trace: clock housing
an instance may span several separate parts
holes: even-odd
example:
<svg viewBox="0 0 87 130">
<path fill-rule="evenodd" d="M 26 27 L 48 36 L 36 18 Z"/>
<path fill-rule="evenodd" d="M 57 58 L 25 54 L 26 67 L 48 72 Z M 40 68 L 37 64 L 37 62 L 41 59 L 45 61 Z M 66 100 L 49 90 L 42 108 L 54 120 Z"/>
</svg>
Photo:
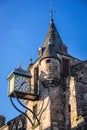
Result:
<svg viewBox="0 0 87 130">
<path fill-rule="evenodd" d="M 35 92 L 31 90 L 31 85 L 30 81 L 32 76 L 31 77 L 30 71 L 23 70 L 21 67 L 14 69 L 10 74 L 7 79 L 8 81 L 8 96 L 13 97 L 15 97 L 16 94 L 17 98 L 26 99 L 35 100 L 37 98 L 38 94 L 39 93 L 35 93 Z"/>
</svg>

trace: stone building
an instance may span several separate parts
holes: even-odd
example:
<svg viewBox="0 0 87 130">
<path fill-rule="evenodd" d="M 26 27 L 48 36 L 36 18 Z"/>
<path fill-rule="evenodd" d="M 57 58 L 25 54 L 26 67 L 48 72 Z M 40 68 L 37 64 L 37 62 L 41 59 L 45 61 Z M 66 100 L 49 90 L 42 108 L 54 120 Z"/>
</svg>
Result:
<svg viewBox="0 0 87 130">
<path fill-rule="evenodd" d="M 24 100 L 25 105 L 33 112 L 26 110 L 27 116 L 31 119 L 25 118 L 26 122 L 21 123 L 23 122 L 20 121 L 20 124 L 22 124 L 26 126 L 26 128 L 24 127 L 27 130 L 79 130 L 87 130 L 87 78 L 87 61 L 83 61 L 76 58 L 72 56 L 68 53 L 68 49 L 66 45 L 63 42 L 54 23 L 53 19 L 50 20 L 50 25 L 43 45 L 38 50 L 38 59 L 33 63 L 32 64 L 32 59 L 26 71 L 30 71 L 32 76 L 31 81 L 31 92 L 35 92 L 33 93 L 36 94 L 36 98 L 31 100 Z M 15 119 L 6 126 L 10 128 L 6 129 L 7 130 L 18 130 L 18 123 L 19 121 L 17 121 L 15 126 Z M 5 130 L 4 127 L 2 130 Z M 25 130 L 23 129 L 21 128 L 21 130 Z"/>
<path fill-rule="evenodd" d="M 26 130 L 26 119 L 24 115 L 22 115 L 24 114 L 20 115 L 17 117 L 9 121 L 3 126 L 0 128 L 0 130 Z"/>
<path fill-rule="evenodd" d="M 27 130 L 33 130 L 31 129 L 40 130 L 66 130 L 87 129 L 86 123 L 87 121 L 86 117 L 87 113 L 87 61 L 82 61 L 70 55 L 69 55 L 67 46 L 64 44 L 57 30 L 53 19 L 50 20 L 50 25 L 43 45 L 38 50 L 38 58 L 36 62 L 32 63 L 28 66 L 28 70 L 30 71 L 32 76 L 31 81 L 31 90 L 37 92 L 38 90 L 39 94 L 39 95 L 36 100 L 32 101 L 25 101 L 26 106 L 32 110 L 37 116 L 37 118 L 31 113 L 27 111 L 27 114 L 31 119 L 33 123 L 33 127 L 31 124 L 27 119 Z"/>
</svg>

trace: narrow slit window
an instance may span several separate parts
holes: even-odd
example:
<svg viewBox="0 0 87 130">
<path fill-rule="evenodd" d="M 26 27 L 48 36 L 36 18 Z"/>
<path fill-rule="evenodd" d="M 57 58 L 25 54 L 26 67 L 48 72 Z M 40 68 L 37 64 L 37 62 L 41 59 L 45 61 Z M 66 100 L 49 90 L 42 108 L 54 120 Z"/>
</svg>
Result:
<svg viewBox="0 0 87 130">
<path fill-rule="evenodd" d="M 65 77 L 69 75 L 69 61 L 65 59 L 63 59 L 63 76 Z"/>
<path fill-rule="evenodd" d="M 34 83 L 36 83 L 38 81 L 39 77 L 39 67 L 38 66 L 34 68 Z"/>
<path fill-rule="evenodd" d="M 49 58 L 47 61 L 46 59 L 46 64 L 50 63 L 51 61 Z"/>
</svg>

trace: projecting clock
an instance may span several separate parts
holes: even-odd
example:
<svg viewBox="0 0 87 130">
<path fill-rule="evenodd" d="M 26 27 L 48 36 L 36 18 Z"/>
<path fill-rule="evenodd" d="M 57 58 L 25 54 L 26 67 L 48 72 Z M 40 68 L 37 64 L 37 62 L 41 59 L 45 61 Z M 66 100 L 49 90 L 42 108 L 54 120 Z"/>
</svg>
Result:
<svg viewBox="0 0 87 130">
<path fill-rule="evenodd" d="M 24 93 L 29 92 L 30 88 L 30 83 L 28 78 L 26 77 L 21 76 L 17 76 L 15 79 L 15 90 L 17 91 L 26 92 Z"/>
<path fill-rule="evenodd" d="M 8 92 L 8 96 L 12 97 L 16 97 L 15 96 L 19 98 L 26 99 L 28 99 L 30 94 L 31 94 L 31 89 L 30 84 L 31 76 L 30 71 L 23 70 L 20 66 L 19 68 L 14 69 L 8 77 L 9 78 L 7 78 L 9 82 L 8 81 L 9 85 L 8 83 L 9 87 Z"/>
<path fill-rule="evenodd" d="M 11 97 L 23 99 L 30 100 L 36 100 L 36 97 L 37 99 L 39 95 L 38 90 L 36 93 L 31 87 L 31 82 L 30 84 L 31 78 L 32 77 L 30 71 L 23 70 L 20 66 L 19 68 L 14 69 L 10 74 L 7 79 L 8 79 L 8 84 L 9 82 L 8 87 L 8 96 Z"/>
</svg>

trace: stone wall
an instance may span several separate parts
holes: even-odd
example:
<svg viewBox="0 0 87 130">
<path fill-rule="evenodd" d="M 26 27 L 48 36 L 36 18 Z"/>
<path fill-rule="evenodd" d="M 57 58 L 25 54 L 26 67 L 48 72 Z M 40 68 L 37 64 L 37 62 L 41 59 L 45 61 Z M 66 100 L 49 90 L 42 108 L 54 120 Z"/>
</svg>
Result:
<svg viewBox="0 0 87 130">
<path fill-rule="evenodd" d="M 76 83 L 75 81 L 75 83 L 76 89 L 75 87 L 76 91 L 76 95 L 77 105 L 77 109 L 78 115 L 81 115 L 87 113 L 87 61 L 85 61 L 81 63 L 76 65 L 77 66 L 74 66 L 73 70 Z"/>
<path fill-rule="evenodd" d="M 78 64 L 72 67 L 72 72 L 75 79 L 74 83 L 75 85 L 75 92 L 76 102 L 76 106 L 77 110 L 76 108 L 77 116 L 77 126 L 81 125 L 82 123 L 83 125 L 83 121 L 85 124 L 85 120 L 87 117 L 87 61 L 82 61 L 84 62 L 81 62 Z"/>
<path fill-rule="evenodd" d="M 70 94 L 69 98 L 70 110 L 70 119 L 71 129 L 74 128 L 78 127 L 77 126 L 77 119 L 76 121 L 77 117 L 77 106 L 76 93 L 75 89 L 76 89 L 74 77 L 70 77 L 70 84 L 69 89 L 70 93 L 69 96 Z"/>
<path fill-rule="evenodd" d="M 40 64 L 40 59 L 33 64 L 30 69 L 32 75 L 31 84 L 31 88 L 34 89 L 34 69 L 37 65 L 39 68 L 39 80 L 38 78 L 39 84 L 39 99 L 35 101 L 32 102 L 32 101 L 27 102 L 26 104 L 33 112 L 33 108 L 36 104 L 37 106 L 37 118 L 39 119 L 40 123 L 40 125 L 39 126 L 36 119 L 33 119 L 33 115 L 29 112 L 27 110 L 27 113 L 31 118 L 34 123 L 35 121 L 35 124 L 33 128 L 28 120 L 27 127 L 27 129 L 31 130 L 33 129 L 38 130 L 36 129 L 49 130 L 47 129 L 52 130 L 76 130 L 78 126 L 78 120 L 77 122 L 78 117 L 81 113 L 85 114 L 87 107 L 87 105 L 85 105 L 87 101 L 86 99 L 87 95 L 87 87 L 86 83 L 87 77 L 87 63 L 85 62 L 82 63 L 81 61 L 72 57 L 59 54 L 58 53 L 58 58 L 59 58 L 61 62 L 58 61 L 51 58 L 51 62 L 50 63 L 46 63 L 46 60 L 49 60 L 49 58 L 47 59 L 43 59 Z M 63 65 L 62 61 L 63 59 L 67 59 L 69 62 L 69 74 L 67 77 L 63 77 L 62 69 Z M 55 84 L 54 85 L 52 84 L 55 78 L 59 79 L 57 80 L 59 81 Z M 53 81 L 50 82 L 48 80 L 49 78 Z M 83 81 L 83 83 L 80 82 L 81 81 Z M 46 85 L 47 83 L 48 82 L 48 85 Z M 79 83 L 77 80 L 78 79 Z"/>
<path fill-rule="evenodd" d="M 1 130 L 9 130 L 9 126 L 7 124 L 5 125 L 1 128 L 0 129 Z"/>
</svg>

